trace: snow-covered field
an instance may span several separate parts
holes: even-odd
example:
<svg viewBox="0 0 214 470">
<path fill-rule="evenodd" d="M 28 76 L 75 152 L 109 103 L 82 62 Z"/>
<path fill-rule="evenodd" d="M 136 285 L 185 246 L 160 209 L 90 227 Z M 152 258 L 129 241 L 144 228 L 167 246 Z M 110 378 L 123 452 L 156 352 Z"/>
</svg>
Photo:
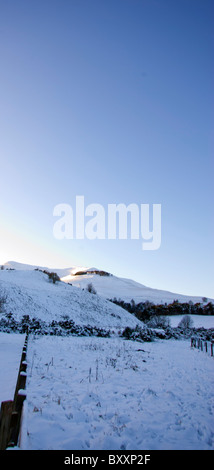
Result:
<svg viewBox="0 0 214 470">
<path fill-rule="evenodd" d="M 9 400 L 13 400 L 18 371 L 19 369 L 21 354 L 24 342 L 25 335 L 19 334 L 11 334 L 0 332 L 0 402 Z"/>
<path fill-rule="evenodd" d="M 214 328 L 214 316 L 204 315 L 190 315 L 188 316 L 192 319 L 193 325 L 193 327 L 196 328 L 204 327 L 206 329 L 210 328 Z M 166 318 L 170 319 L 169 320 L 172 327 L 177 327 L 183 317 L 183 315 L 172 315 Z"/>
<path fill-rule="evenodd" d="M 189 341 L 181 340 L 158 341 L 151 343 L 141 343 L 123 340 L 121 338 L 57 337 L 30 337 L 28 352 L 28 366 L 27 399 L 24 406 L 24 415 L 21 448 L 26 449 L 98 450 L 129 449 L 214 449 L 213 417 L 214 407 L 213 396 L 214 376 L 213 372 L 214 364 L 212 357 L 196 349 L 191 349 Z"/>
</svg>

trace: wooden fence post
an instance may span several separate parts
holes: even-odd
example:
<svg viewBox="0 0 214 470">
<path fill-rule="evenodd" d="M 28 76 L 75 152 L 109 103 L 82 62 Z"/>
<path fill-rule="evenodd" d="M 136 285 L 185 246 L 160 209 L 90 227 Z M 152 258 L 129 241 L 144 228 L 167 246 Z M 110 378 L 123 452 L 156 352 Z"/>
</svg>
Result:
<svg viewBox="0 0 214 470">
<path fill-rule="evenodd" d="M 13 407 L 13 401 L 11 400 L 9 401 L 4 401 L 1 403 L 0 420 L 0 450 L 5 450 L 5 449 L 7 445 L 10 433 L 10 429 L 11 419 Z"/>
<path fill-rule="evenodd" d="M 16 401 L 13 404 L 13 409 L 14 421 L 11 425 L 9 440 L 8 447 L 13 447 L 17 445 L 20 431 L 21 416 L 22 414 L 23 403 L 26 397 L 26 393 L 25 390 L 20 389 L 16 397 Z"/>
<path fill-rule="evenodd" d="M 1 406 L 0 417 L 0 450 L 4 450 L 8 447 L 13 447 L 17 445 L 20 431 L 21 417 L 22 413 L 23 403 L 26 397 L 26 393 L 25 390 L 27 374 L 26 371 L 27 366 L 26 357 L 28 336 L 28 332 L 27 332 L 24 345 L 22 352 L 18 374 L 16 386 L 13 401 L 8 401 L 2 402 Z"/>
<path fill-rule="evenodd" d="M 200 337 L 196 338 L 195 337 L 191 337 L 191 347 L 195 347 L 199 349 L 201 349 L 201 351 L 205 350 L 207 354 L 208 352 L 208 343 L 210 343 L 210 351 L 212 358 L 214 355 L 214 341 L 209 342 L 209 341 L 202 340 Z"/>
</svg>

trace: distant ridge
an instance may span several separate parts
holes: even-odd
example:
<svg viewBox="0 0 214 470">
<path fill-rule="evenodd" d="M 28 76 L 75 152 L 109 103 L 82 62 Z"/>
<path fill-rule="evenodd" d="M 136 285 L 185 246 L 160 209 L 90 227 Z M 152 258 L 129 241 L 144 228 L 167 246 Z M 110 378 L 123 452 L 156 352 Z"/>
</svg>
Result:
<svg viewBox="0 0 214 470">
<path fill-rule="evenodd" d="M 25 264 L 13 261 L 9 261 L 3 265 L 5 269 L 27 270 L 41 269 L 56 272 L 63 282 L 71 284 L 85 290 L 90 282 L 95 289 L 98 295 L 106 299 L 119 298 L 127 302 L 133 299 L 136 303 L 148 301 L 152 302 L 155 304 L 166 303 L 170 303 L 176 300 L 183 302 L 203 303 L 204 297 L 198 296 L 189 296 L 148 287 L 135 281 L 130 279 L 122 278 L 116 276 L 103 270 L 97 269 L 96 267 L 74 266 L 66 268 L 55 268 L 43 267 L 36 265 Z M 210 298 L 206 300 L 214 303 L 214 300 Z"/>
</svg>

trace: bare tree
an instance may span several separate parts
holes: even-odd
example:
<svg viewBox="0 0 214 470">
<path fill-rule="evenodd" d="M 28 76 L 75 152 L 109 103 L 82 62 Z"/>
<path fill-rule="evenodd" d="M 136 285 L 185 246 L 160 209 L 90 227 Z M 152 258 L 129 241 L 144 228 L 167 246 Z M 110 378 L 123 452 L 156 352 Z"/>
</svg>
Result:
<svg viewBox="0 0 214 470">
<path fill-rule="evenodd" d="M 185 328 L 183 329 L 192 328 L 193 326 L 193 322 L 192 318 L 188 315 L 184 315 L 178 325 L 180 327 Z"/>
<path fill-rule="evenodd" d="M 96 294 L 97 293 L 94 287 L 93 287 L 92 283 L 89 283 L 87 286 L 88 293 L 89 292 L 93 294 Z"/>
</svg>

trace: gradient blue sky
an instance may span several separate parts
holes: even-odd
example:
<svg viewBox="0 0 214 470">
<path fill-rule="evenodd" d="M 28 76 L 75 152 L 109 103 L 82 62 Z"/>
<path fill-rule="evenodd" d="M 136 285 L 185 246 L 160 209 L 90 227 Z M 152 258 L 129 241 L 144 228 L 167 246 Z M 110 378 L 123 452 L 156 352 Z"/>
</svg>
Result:
<svg viewBox="0 0 214 470">
<path fill-rule="evenodd" d="M 0 211 L 0 263 L 11 260 L 54 267 L 66 267 L 74 265 L 96 266 L 120 276 L 132 278 L 148 286 L 191 295 L 202 295 L 214 298 L 213 242 L 214 238 L 213 207 L 213 83 L 214 7 L 212 0 L 0 0 Z M 52 233 L 54 221 L 53 209 L 56 204 L 63 203 L 74 205 L 76 195 L 84 195 L 86 204 L 99 203 L 106 207 L 110 203 L 158 203 L 162 205 L 162 243 L 159 250 L 146 252 L 141 249 L 142 240 L 55 240 Z"/>
</svg>

